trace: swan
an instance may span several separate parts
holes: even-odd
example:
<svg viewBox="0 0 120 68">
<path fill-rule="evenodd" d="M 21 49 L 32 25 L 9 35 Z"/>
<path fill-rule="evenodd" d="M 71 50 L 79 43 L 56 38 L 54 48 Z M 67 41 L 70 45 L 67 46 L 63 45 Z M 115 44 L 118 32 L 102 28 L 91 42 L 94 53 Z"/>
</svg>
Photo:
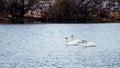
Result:
<svg viewBox="0 0 120 68">
<path fill-rule="evenodd" d="M 74 41 L 68 42 L 68 37 L 65 37 L 66 41 L 66 45 L 78 45 L 80 43 L 72 42 Z"/>
<path fill-rule="evenodd" d="M 83 42 L 80 40 L 74 40 L 73 35 L 71 35 L 72 41 L 72 42 L 81 43 Z"/>
<path fill-rule="evenodd" d="M 82 40 L 83 46 L 86 47 L 95 47 L 97 45 L 93 42 L 89 42 L 85 40 Z"/>
</svg>

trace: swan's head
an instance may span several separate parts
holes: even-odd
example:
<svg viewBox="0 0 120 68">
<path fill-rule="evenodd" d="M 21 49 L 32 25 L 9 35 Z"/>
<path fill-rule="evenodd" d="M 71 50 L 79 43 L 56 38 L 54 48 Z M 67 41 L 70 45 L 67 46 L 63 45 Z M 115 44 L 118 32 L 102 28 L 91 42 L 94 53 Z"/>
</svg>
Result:
<svg viewBox="0 0 120 68">
<path fill-rule="evenodd" d="M 65 39 L 68 39 L 68 37 L 65 37 Z"/>
<path fill-rule="evenodd" d="M 72 40 L 74 40 L 73 37 L 73 35 L 71 35 Z"/>
<path fill-rule="evenodd" d="M 73 38 L 73 35 L 70 36 Z"/>
<path fill-rule="evenodd" d="M 82 43 L 87 43 L 89 41 L 85 40 L 82 40 Z"/>
</svg>

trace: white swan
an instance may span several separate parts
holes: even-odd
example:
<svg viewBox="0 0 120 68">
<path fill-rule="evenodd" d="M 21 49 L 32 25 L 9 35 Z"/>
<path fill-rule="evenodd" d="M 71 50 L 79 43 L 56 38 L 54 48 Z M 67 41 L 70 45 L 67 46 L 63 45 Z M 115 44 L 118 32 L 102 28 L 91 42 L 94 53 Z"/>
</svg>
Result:
<svg viewBox="0 0 120 68">
<path fill-rule="evenodd" d="M 83 42 L 80 40 L 74 40 L 73 35 L 71 35 L 72 41 L 72 42 L 81 43 Z"/>
<path fill-rule="evenodd" d="M 89 42 L 85 40 L 82 40 L 83 46 L 86 47 L 95 47 L 97 45 L 93 42 Z"/>
<path fill-rule="evenodd" d="M 68 37 L 65 37 L 66 41 L 66 45 L 78 45 L 80 43 L 72 42 L 74 41 L 68 42 Z"/>
</svg>

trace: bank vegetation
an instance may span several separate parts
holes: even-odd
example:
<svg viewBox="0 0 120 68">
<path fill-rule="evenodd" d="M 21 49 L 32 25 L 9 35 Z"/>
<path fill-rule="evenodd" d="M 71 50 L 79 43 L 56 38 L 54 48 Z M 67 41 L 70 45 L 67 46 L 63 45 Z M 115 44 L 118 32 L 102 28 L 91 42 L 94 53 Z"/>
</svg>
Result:
<svg viewBox="0 0 120 68">
<path fill-rule="evenodd" d="M 108 22 L 119 22 L 120 20 L 120 4 L 119 0 L 0 0 L 0 21 L 3 22 L 19 23 L 24 24 L 25 21 L 41 21 L 46 22 L 67 23 L 91 23 Z"/>
</svg>

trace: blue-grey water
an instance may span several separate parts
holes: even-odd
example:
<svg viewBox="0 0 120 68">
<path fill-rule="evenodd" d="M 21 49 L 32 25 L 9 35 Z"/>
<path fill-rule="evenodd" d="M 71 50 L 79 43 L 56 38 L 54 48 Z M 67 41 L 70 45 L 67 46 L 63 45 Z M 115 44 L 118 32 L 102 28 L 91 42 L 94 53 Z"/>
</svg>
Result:
<svg viewBox="0 0 120 68">
<path fill-rule="evenodd" d="M 44 24 L 24 25 L 0 25 L 0 68 L 120 68 L 120 24 L 114 23 L 116 24 Z M 86 40 L 93 42 L 94 42 L 98 45 L 96 47 L 92 47 L 84 48 L 82 43 L 76 46 L 66 46 L 65 39 L 66 36 L 70 37 L 73 34 L 75 39 Z"/>
</svg>

